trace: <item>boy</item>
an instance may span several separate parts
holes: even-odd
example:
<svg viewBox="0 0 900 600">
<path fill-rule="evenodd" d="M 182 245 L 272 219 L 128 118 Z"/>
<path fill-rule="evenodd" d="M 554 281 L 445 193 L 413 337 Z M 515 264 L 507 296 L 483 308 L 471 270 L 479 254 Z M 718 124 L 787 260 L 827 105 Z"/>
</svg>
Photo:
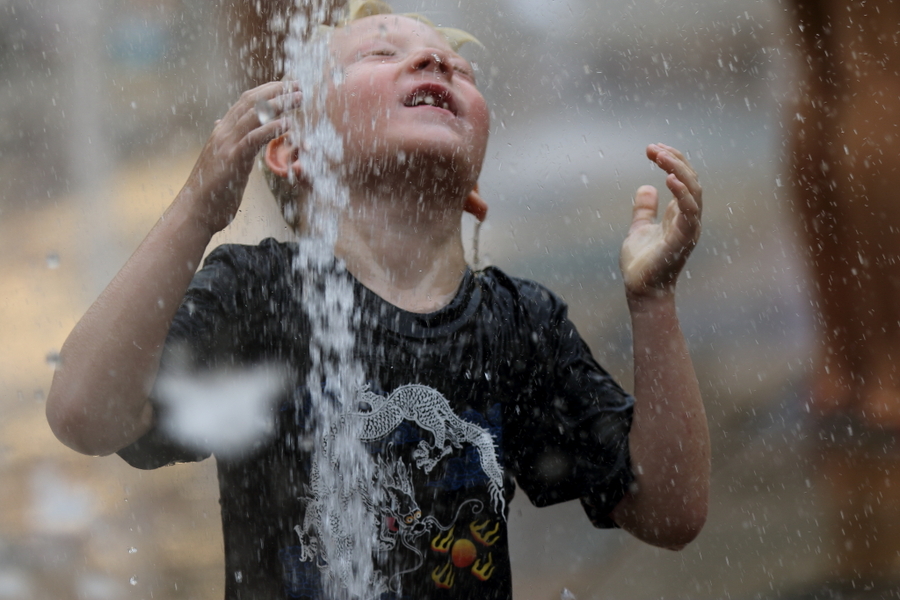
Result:
<svg viewBox="0 0 900 600">
<path fill-rule="evenodd" d="M 620 526 L 649 543 L 677 549 L 696 537 L 706 517 L 710 444 L 696 378 L 674 310 L 675 281 L 699 235 L 701 191 L 693 170 L 678 151 L 663 145 L 648 146 L 647 155 L 668 173 L 667 184 L 675 197 L 657 225 L 657 192 L 649 186 L 639 188 L 621 262 L 634 329 L 635 399 L 628 395 L 598 366 L 566 316 L 565 304 L 545 288 L 491 269 L 475 274 L 464 263 L 459 221 L 464 207 L 480 204 L 475 189 L 488 137 L 488 110 L 470 68 L 439 31 L 418 19 L 371 13 L 335 29 L 329 48 L 344 77 L 330 90 L 328 112 L 343 141 L 342 181 L 349 188 L 349 206 L 341 214 L 335 256 L 360 308 L 355 351 L 363 366 L 366 383 L 346 417 L 363 423 L 362 438 L 374 458 L 377 499 L 370 500 L 379 551 L 368 597 L 399 598 L 510 598 L 511 580 L 506 533 L 507 506 L 517 483 L 538 506 L 579 498 L 596 526 Z M 227 366 L 278 365 L 292 376 L 273 418 L 274 435 L 243 453 L 217 456 L 226 551 L 226 598 L 322 597 L 323 580 L 338 577 L 338 565 L 324 563 L 318 545 L 324 524 L 315 513 L 321 499 L 308 445 L 307 397 L 301 386 L 309 366 L 309 326 L 300 300 L 304 277 L 293 270 L 297 246 L 266 241 L 256 247 L 230 246 L 215 250 L 197 276 L 193 273 L 212 234 L 224 227 L 235 213 L 257 150 L 265 145 L 265 163 L 276 177 L 302 182 L 301 149 L 279 131 L 278 118 L 261 123 L 255 107 L 265 100 L 277 114 L 300 99 L 275 82 L 247 92 L 215 128 L 183 190 L 126 265 L 75 328 L 61 351 L 64 367 L 56 373 L 46 409 L 53 430 L 64 443 L 86 454 L 118 453 L 143 469 L 204 457 L 173 442 L 159 425 L 165 408 L 151 399 L 158 377 L 176 368 L 203 373 Z"/>
</svg>

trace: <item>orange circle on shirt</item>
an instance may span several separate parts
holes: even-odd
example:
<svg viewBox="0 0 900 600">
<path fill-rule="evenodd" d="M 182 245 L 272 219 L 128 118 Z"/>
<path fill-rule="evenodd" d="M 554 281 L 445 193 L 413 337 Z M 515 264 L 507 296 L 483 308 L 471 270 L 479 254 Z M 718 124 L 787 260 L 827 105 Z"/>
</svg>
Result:
<svg viewBox="0 0 900 600">
<path fill-rule="evenodd" d="M 451 559 L 454 565 L 459 568 L 464 568 L 469 566 L 475 561 L 476 555 L 476 549 L 474 544 L 468 539 L 460 539 L 455 542 L 451 551 Z"/>
</svg>

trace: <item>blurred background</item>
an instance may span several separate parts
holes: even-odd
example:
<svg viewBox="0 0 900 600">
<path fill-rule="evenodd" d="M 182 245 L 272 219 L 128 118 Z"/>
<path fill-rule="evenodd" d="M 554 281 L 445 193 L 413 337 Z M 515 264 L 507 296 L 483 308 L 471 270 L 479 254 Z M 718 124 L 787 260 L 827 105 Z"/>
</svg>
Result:
<svg viewBox="0 0 900 600">
<path fill-rule="evenodd" d="M 458 0 L 394 1 L 395 10 L 424 12 L 437 23 L 467 29 L 487 47 L 465 49 L 493 111 L 491 140 L 480 186 L 491 212 L 481 234 L 482 262 L 543 282 L 568 299 L 572 317 L 602 363 L 631 388 L 630 329 L 617 264 L 619 246 L 629 224 L 632 192 L 644 182 L 664 187 L 664 179 L 643 155 L 646 144 L 662 140 L 685 151 L 701 175 L 705 195 L 704 235 L 680 284 L 680 312 L 705 396 L 713 437 L 713 489 L 709 522 L 698 540 L 679 554 L 650 548 L 617 531 L 594 531 L 575 504 L 535 510 L 520 493 L 511 508 L 516 599 L 597 598 L 805 598 L 829 579 L 834 556 L 806 411 L 808 376 L 813 354 L 811 296 L 786 192 L 785 103 L 797 78 L 796 38 L 788 8 L 776 0 Z M 140 473 L 118 459 L 79 456 L 56 441 L 44 420 L 44 400 L 63 340 L 74 324 L 155 222 L 182 185 L 215 121 L 239 95 L 240 57 L 217 2 L 194 0 L 0 0 L 0 599 L 221 599 L 224 577 L 214 464 L 187 465 Z M 258 176 L 253 177 L 242 212 L 222 238 L 251 241 L 286 230 Z M 472 223 L 466 223 L 466 246 L 471 246 Z"/>
</svg>

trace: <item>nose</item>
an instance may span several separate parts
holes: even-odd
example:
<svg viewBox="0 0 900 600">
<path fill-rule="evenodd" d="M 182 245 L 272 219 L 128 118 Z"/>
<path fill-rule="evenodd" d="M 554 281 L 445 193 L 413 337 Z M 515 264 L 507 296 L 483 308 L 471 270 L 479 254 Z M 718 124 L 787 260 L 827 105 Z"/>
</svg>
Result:
<svg viewBox="0 0 900 600">
<path fill-rule="evenodd" d="M 438 49 L 425 49 L 416 56 L 413 61 L 413 68 L 418 71 L 427 70 L 433 70 L 437 73 L 444 74 L 452 74 L 453 69 L 448 56 Z"/>
</svg>

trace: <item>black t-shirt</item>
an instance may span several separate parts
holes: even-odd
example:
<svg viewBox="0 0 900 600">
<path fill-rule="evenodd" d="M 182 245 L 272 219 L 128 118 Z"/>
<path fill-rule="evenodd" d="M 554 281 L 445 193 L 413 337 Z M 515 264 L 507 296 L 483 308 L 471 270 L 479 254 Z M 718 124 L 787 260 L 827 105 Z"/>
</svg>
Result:
<svg viewBox="0 0 900 600">
<path fill-rule="evenodd" d="M 511 584 L 506 517 L 516 483 L 537 507 L 580 498 L 591 521 L 600 528 L 614 525 L 607 516 L 632 482 L 627 444 L 633 401 L 598 364 L 568 318 L 565 304 L 545 287 L 492 269 L 466 274 L 451 304 L 431 314 L 410 313 L 390 305 L 343 272 L 356 297 L 355 353 L 363 365 L 365 384 L 354 400 L 351 417 L 362 423 L 361 436 L 372 457 L 377 500 L 367 501 L 379 534 L 372 597 L 383 599 L 510 599 Z M 309 322 L 302 304 L 303 277 L 294 267 L 298 246 L 266 240 L 258 246 L 225 245 L 212 252 L 194 280 L 172 325 L 161 372 L 187 362 L 197 372 L 262 364 L 280 365 L 291 374 L 282 399 L 272 411 L 273 434 L 239 455 L 217 456 L 225 547 L 227 599 L 321 598 L 321 578 L 332 569 L 317 556 L 319 490 L 310 448 L 309 397 L 305 387 L 309 363 Z M 206 458 L 203 453 L 181 446 L 159 426 L 119 454 L 135 467 L 149 468 Z M 159 422 L 165 422 L 165 405 L 158 404 Z"/>
</svg>

